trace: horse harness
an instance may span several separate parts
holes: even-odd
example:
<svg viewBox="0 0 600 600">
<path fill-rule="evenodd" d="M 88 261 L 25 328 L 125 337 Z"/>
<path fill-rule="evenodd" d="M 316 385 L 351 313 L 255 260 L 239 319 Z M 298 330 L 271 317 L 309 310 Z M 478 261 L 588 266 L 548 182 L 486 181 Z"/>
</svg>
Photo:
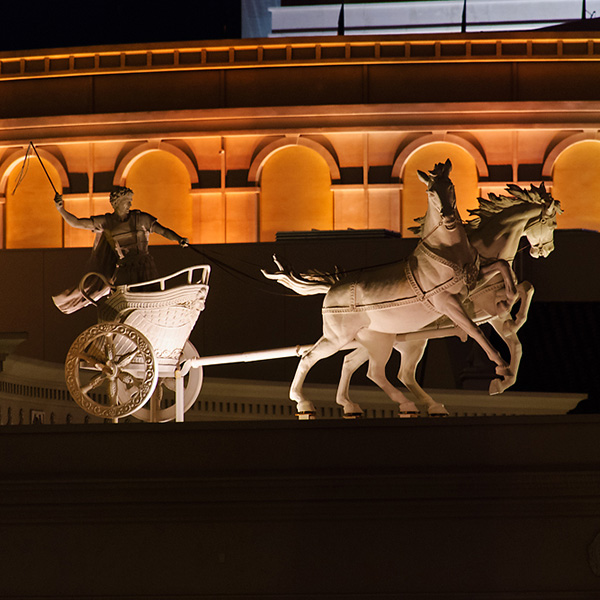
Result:
<svg viewBox="0 0 600 600">
<path fill-rule="evenodd" d="M 419 243 L 413 255 L 414 257 L 420 252 L 433 261 L 452 269 L 454 274 L 452 278 L 428 291 L 424 291 L 415 278 L 411 264 L 410 258 L 406 261 L 405 268 L 405 275 L 418 301 L 423 302 L 430 308 L 439 313 L 430 300 L 431 297 L 446 291 L 459 283 L 463 284 L 469 292 L 473 290 L 476 284 L 479 275 L 480 265 L 480 258 L 478 253 L 475 253 L 475 258 L 473 262 L 461 266 L 457 263 L 441 256 L 437 253 L 425 243 Z"/>
<path fill-rule="evenodd" d="M 404 271 L 406 279 L 415 295 L 412 297 L 366 304 L 357 304 L 356 297 L 357 282 L 351 282 L 350 287 L 350 301 L 348 306 L 336 307 L 323 307 L 322 314 L 337 314 L 389 309 L 421 303 L 437 314 L 444 314 L 433 306 L 431 298 L 451 288 L 457 284 L 462 284 L 471 292 L 474 288 L 478 278 L 480 267 L 480 258 L 478 252 L 474 261 L 462 266 L 455 262 L 440 256 L 422 241 L 417 246 L 412 256 L 422 253 L 429 259 L 453 270 L 453 277 L 427 291 L 423 290 L 415 278 L 411 264 L 410 257 L 405 262 Z"/>
</svg>

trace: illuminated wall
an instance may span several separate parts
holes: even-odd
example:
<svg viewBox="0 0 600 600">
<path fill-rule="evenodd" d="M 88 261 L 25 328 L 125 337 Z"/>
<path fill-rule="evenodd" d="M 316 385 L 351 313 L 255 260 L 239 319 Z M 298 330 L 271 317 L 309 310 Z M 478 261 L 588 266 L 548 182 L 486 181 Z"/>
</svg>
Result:
<svg viewBox="0 0 600 600">
<path fill-rule="evenodd" d="M 590 140 L 573 144 L 563 151 L 558 157 L 554 165 L 553 174 L 553 193 L 560 201 L 565 212 L 560 218 L 560 227 L 565 228 L 580 228 L 600 230 L 600 141 Z"/>
<path fill-rule="evenodd" d="M 484 153 L 467 144 L 450 141 L 431 141 L 431 134 L 420 136 L 403 146 L 402 136 L 362 135 L 371 152 L 362 152 L 351 139 L 335 134 L 328 145 L 310 147 L 296 144 L 286 145 L 262 158 L 255 174 L 251 171 L 257 154 L 265 144 L 265 139 L 257 136 L 248 139 L 231 161 L 235 165 L 247 165 L 248 170 L 216 169 L 209 173 L 211 186 L 203 185 L 202 174 L 195 183 L 190 175 L 196 172 L 189 159 L 165 150 L 148 150 L 145 143 L 135 145 L 123 156 L 122 145 L 115 144 L 109 161 L 82 147 L 79 154 L 71 146 L 67 164 L 80 162 L 93 173 L 103 168 L 105 162 L 114 169 L 105 176 L 109 182 L 106 191 L 73 192 L 68 186 L 63 194 L 67 210 L 80 217 L 110 212 L 109 191 L 115 185 L 127 185 L 134 190 L 134 207 L 155 215 L 162 224 L 189 238 L 194 243 L 243 243 L 274 240 L 278 231 L 365 229 L 386 229 L 413 236 L 408 229 L 427 209 L 425 186 L 417 177 L 417 170 L 431 170 L 435 164 L 450 158 L 453 165 L 451 176 L 456 188 L 459 211 L 464 219 L 469 218 L 468 209 L 476 207 L 477 198 L 491 191 L 502 192 L 507 183 L 515 181 L 524 186 L 546 179 L 546 185 L 562 203 L 565 212 L 559 219 L 559 228 L 600 229 L 600 140 L 568 138 L 547 157 L 545 167 L 552 177 L 543 177 L 541 169 L 529 179 L 508 164 L 493 181 L 486 171 L 499 168 L 484 162 L 484 154 L 493 157 L 502 149 L 499 136 L 478 134 Z M 38 162 L 30 160 L 24 179 L 21 172 L 22 158 L 15 160 L 13 155 L 5 169 L 4 248 L 15 248 L 91 246 L 94 236 L 90 232 L 64 226 L 52 202 L 53 192 Z M 522 133 L 519 149 L 525 152 L 549 155 L 545 141 Z M 62 190 L 62 181 L 53 165 L 44 159 L 45 166 L 57 188 Z M 211 146 L 198 139 L 188 153 L 209 151 Z M 387 166 L 372 165 L 369 158 L 375 161 L 395 163 Z M 170 243 L 159 236 L 153 236 L 152 243 Z M 77 173 L 64 172 L 65 179 L 77 179 Z M 374 174 L 385 173 L 383 181 L 374 180 Z M 19 176 L 22 180 L 13 194 Z"/>
<path fill-rule="evenodd" d="M 7 178 L 6 187 L 6 198 L 5 221 L 6 238 L 5 248 L 48 248 L 63 247 L 63 234 L 62 219 L 55 207 L 53 200 L 54 193 L 43 169 L 37 160 L 29 158 L 23 170 L 23 163 L 16 165 Z M 51 165 L 45 163 L 46 170 L 57 190 L 61 192 L 61 185 L 58 175 Z"/>
<path fill-rule="evenodd" d="M 192 230 L 192 212 L 191 185 L 190 179 L 186 169 L 178 159 L 168 152 L 157 150 L 142 154 L 133 164 L 127 174 L 125 185 L 134 191 L 134 200 L 132 207 L 154 215 L 162 225 L 182 234 L 187 237 Z M 155 234 L 151 234 L 150 243 L 173 243 Z"/>
<path fill-rule="evenodd" d="M 266 163 L 262 171 L 260 206 L 260 241 L 274 241 L 277 231 L 304 231 L 314 229 L 329 230 L 333 229 L 333 200 L 329 170 L 325 162 L 316 152 L 301 146 L 291 146 L 276 152 Z"/>
<path fill-rule="evenodd" d="M 196 243 L 234 243 L 273 240 L 277 231 L 321 229 L 389 229 L 409 236 L 408 228 L 426 209 L 424 187 L 415 172 L 451 158 L 459 208 L 464 219 L 479 196 L 501 191 L 511 181 L 523 186 L 544 181 L 566 209 L 557 226 L 600 230 L 599 171 L 600 108 L 591 81 L 600 80 L 600 42 L 596 33 L 525 32 L 507 35 L 351 36 L 315 39 L 254 40 L 32 51 L 0 55 L 0 196 L 3 248 L 90 246 L 93 234 L 63 226 L 52 204 L 52 192 L 34 160 L 18 190 L 12 193 L 29 141 L 33 139 L 68 210 L 81 217 L 111 211 L 107 196 L 116 184 L 134 188 L 134 207 L 153 213 L 164 224 Z"/>
</svg>

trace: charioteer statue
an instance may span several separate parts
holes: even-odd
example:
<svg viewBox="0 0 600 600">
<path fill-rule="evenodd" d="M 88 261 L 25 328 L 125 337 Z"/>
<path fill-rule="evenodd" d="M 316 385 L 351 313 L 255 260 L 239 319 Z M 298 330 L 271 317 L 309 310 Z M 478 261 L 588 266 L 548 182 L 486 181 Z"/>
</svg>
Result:
<svg viewBox="0 0 600 600">
<path fill-rule="evenodd" d="M 84 286 L 85 295 L 78 286 L 52 297 L 54 302 L 64 314 L 70 314 L 91 303 L 86 296 L 95 301 L 109 293 L 111 285 L 119 285 L 137 283 L 157 278 L 158 274 L 155 263 L 148 250 L 150 233 L 156 233 L 169 240 L 175 241 L 184 247 L 188 245 L 188 239 L 161 225 L 155 217 L 139 210 L 131 210 L 133 191 L 126 187 L 119 187 L 110 194 L 110 201 L 114 212 L 82 219 L 65 210 L 62 194 L 56 193 L 54 201 L 57 209 L 66 223 L 75 228 L 91 230 L 97 234 L 86 272 L 101 274 L 106 281 L 96 276 L 86 278 Z"/>
</svg>

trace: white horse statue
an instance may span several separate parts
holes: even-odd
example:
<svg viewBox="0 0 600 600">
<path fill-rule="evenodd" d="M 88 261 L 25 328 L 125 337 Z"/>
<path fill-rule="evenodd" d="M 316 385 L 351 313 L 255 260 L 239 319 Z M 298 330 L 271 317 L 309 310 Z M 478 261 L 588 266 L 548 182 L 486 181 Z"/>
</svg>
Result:
<svg viewBox="0 0 600 600">
<path fill-rule="evenodd" d="M 522 237 L 526 236 L 530 246 L 530 255 L 535 258 L 547 257 L 554 248 L 553 238 L 556 227 L 556 216 L 562 212 L 559 202 L 553 199 L 542 184 L 538 187 L 531 185 L 530 190 L 524 190 L 511 183 L 507 188 L 509 195 L 488 194 L 488 199 L 479 198 L 479 208 L 469 211 L 475 218 L 465 225 L 469 239 L 480 255 L 482 263 L 500 258 L 512 264 Z M 489 322 L 508 347 L 510 355 L 510 372 L 501 379 L 493 379 L 490 384 L 489 394 L 501 393 L 515 382 L 522 354 L 522 347 L 517 334 L 526 320 L 534 290 L 532 284 L 526 281 L 517 284 L 517 296 L 511 302 L 502 278 L 497 276 L 490 280 L 480 279 L 464 303 L 468 313 L 476 323 Z M 464 334 L 446 318 L 441 318 L 432 326 L 410 336 L 398 336 L 393 347 L 401 353 L 401 361 L 398 378 L 413 394 L 418 402 L 426 404 L 429 414 L 438 415 L 448 414 L 444 407 L 423 390 L 416 380 L 416 369 L 424 353 L 428 340 L 432 337 L 444 337 Z M 368 359 L 368 352 L 360 346 L 345 357 L 336 398 L 337 403 L 345 407 L 349 402 L 349 387 L 351 375 Z M 520 304 L 514 319 L 510 311 L 519 300 Z M 413 228 L 419 235 L 424 235 L 422 227 Z"/>
<path fill-rule="evenodd" d="M 447 317 L 468 335 L 477 341 L 496 366 L 497 374 L 511 376 L 510 367 L 468 315 L 463 304 L 479 279 L 501 274 L 510 304 L 517 294 L 512 270 L 506 261 L 498 260 L 481 265 L 478 254 L 469 241 L 457 210 L 454 187 L 449 177 L 451 163 L 448 159 L 445 163 L 438 163 L 430 173 L 418 172 L 420 178 L 427 186 L 428 210 L 422 221 L 422 240 L 406 259 L 354 273 L 296 275 L 276 261 L 280 270 L 272 275 L 263 271 L 264 275 L 302 295 L 325 294 L 322 310 L 323 322 L 323 335 L 301 358 L 290 389 L 290 399 L 297 403 L 297 414 L 302 418 L 313 416 L 316 408 L 301 392 L 308 371 L 316 362 L 333 354 L 355 341 L 363 348 L 369 361 L 368 376 L 397 404 L 402 415 L 418 415 L 417 406 L 386 379 L 385 368 L 398 335 L 404 335 L 428 327 L 442 316 Z M 343 405 L 345 416 L 361 414 L 362 410 L 348 399 Z"/>
</svg>

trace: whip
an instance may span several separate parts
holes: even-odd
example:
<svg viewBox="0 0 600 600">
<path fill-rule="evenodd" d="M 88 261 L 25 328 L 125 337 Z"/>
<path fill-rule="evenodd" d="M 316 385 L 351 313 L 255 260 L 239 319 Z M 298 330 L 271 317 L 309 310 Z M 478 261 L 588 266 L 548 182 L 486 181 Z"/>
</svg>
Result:
<svg viewBox="0 0 600 600">
<path fill-rule="evenodd" d="M 52 180 L 36 148 L 32 142 L 30 142 L 27 148 L 22 167 L 13 190 L 13 194 L 15 193 L 18 187 L 23 180 L 27 172 L 28 164 L 27 160 L 29 155 L 30 149 L 32 149 L 37 157 L 42 168 L 56 196 L 58 192 L 52 181 Z"/>
</svg>

